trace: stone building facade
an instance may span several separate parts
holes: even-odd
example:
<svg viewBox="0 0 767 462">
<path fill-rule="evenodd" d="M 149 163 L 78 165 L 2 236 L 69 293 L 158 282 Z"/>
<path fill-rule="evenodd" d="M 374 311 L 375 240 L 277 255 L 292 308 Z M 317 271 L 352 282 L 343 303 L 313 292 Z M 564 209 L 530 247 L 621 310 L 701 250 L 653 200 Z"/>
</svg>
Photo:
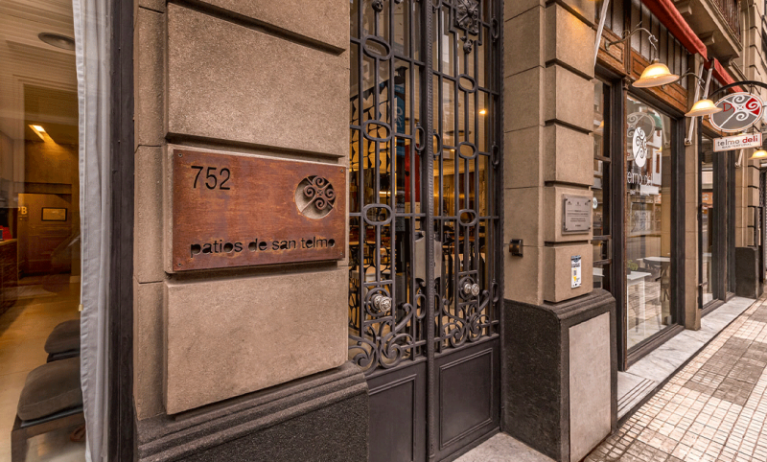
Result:
<svg viewBox="0 0 767 462">
<path fill-rule="evenodd" d="M 763 3 L 736 3 L 735 23 L 715 1 L 612 1 L 608 7 L 586 0 L 351 0 L 258 2 L 137 0 L 133 20 L 135 178 L 132 361 L 137 461 L 451 460 L 500 430 L 558 461 L 578 461 L 618 426 L 618 373 L 683 329 L 699 329 L 702 316 L 732 294 L 756 297 L 764 277 L 760 232 L 760 163 L 747 151 L 715 162 L 726 182 L 715 191 L 719 224 L 702 231 L 707 203 L 699 131 L 687 139 L 692 119 L 683 116 L 696 99 L 697 74 L 705 81 L 708 67 L 714 68 L 711 90 L 741 79 L 764 81 Z M 278 161 L 285 166 L 343 167 L 347 184 L 337 188 L 345 205 L 343 259 L 178 271 L 173 251 L 179 207 L 174 162 L 189 151 L 204 156 Z M 661 87 L 640 90 L 632 85 L 656 57 L 683 79 Z M 713 267 L 712 255 L 727 261 L 711 271 L 734 284 L 703 292 L 701 274 Z M 628 148 L 641 128 L 651 148 L 637 155 Z M 700 242 L 730 230 L 712 254 Z M 576 226 L 577 211 L 587 213 L 586 228 Z M 706 120 L 698 128 L 716 135 Z M 258 216 L 255 226 L 272 218 Z"/>
</svg>

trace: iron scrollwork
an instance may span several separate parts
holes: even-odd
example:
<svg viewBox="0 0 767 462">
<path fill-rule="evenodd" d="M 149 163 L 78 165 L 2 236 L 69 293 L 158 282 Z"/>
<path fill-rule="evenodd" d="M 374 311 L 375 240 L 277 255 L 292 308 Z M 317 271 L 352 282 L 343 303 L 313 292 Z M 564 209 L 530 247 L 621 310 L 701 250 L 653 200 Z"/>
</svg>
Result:
<svg viewBox="0 0 767 462">
<path fill-rule="evenodd" d="M 480 12 L 477 0 L 457 0 L 456 5 L 455 23 L 457 27 L 463 30 L 468 34 L 476 36 L 479 34 Z M 460 39 L 464 41 L 464 52 L 471 53 L 473 46 L 473 41 L 466 35 Z"/>
</svg>

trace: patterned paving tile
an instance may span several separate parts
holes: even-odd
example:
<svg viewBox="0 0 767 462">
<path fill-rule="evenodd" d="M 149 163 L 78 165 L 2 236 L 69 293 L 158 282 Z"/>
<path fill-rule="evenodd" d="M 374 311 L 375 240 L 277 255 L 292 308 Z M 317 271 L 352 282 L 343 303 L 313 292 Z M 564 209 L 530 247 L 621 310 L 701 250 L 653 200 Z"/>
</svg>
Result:
<svg viewBox="0 0 767 462">
<path fill-rule="evenodd" d="M 767 328 L 767 299 L 762 298 L 728 326 L 644 405 L 584 460 L 591 462 L 679 462 L 683 461 L 740 462 L 767 462 Z"/>
</svg>

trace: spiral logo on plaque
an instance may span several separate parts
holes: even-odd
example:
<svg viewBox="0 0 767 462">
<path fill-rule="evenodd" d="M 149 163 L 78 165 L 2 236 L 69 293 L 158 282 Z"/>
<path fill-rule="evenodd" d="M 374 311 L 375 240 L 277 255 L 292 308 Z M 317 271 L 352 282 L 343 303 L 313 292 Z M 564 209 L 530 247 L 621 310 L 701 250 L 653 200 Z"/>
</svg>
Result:
<svg viewBox="0 0 767 462">
<path fill-rule="evenodd" d="M 306 216 L 313 219 L 321 219 L 328 215 L 332 210 L 336 199 L 336 195 L 333 186 L 327 179 L 317 176 L 310 176 L 302 180 L 298 185 L 296 189 L 295 196 L 296 205 L 301 213 Z"/>
</svg>

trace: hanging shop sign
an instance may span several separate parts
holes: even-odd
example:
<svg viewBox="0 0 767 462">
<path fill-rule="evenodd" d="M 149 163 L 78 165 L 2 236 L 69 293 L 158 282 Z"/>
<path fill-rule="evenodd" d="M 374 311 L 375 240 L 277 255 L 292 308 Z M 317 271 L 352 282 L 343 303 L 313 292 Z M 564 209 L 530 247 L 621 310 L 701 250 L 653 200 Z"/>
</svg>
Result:
<svg viewBox="0 0 767 462">
<path fill-rule="evenodd" d="M 563 209 L 562 234 L 569 234 L 588 233 L 591 229 L 591 221 L 592 197 L 584 196 L 564 195 L 563 198 Z"/>
<path fill-rule="evenodd" d="M 723 132 L 728 133 L 740 132 L 750 127 L 762 118 L 764 113 L 764 104 L 759 97 L 750 93 L 742 92 L 730 94 L 719 100 L 715 105 L 723 110 L 710 116 L 710 122 L 714 128 Z"/>
<path fill-rule="evenodd" d="M 342 166 L 320 163 L 179 149 L 170 149 L 172 214 L 171 259 L 172 271 L 179 271 L 343 259 L 345 255 L 346 173 Z"/>
<path fill-rule="evenodd" d="M 739 135 L 714 139 L 714 151 L 719 152 L 742 149 L 745 148 L 757 148 L 762 146 L 762 133 L 755 133 L 753 134 Z"/>
</svg>

